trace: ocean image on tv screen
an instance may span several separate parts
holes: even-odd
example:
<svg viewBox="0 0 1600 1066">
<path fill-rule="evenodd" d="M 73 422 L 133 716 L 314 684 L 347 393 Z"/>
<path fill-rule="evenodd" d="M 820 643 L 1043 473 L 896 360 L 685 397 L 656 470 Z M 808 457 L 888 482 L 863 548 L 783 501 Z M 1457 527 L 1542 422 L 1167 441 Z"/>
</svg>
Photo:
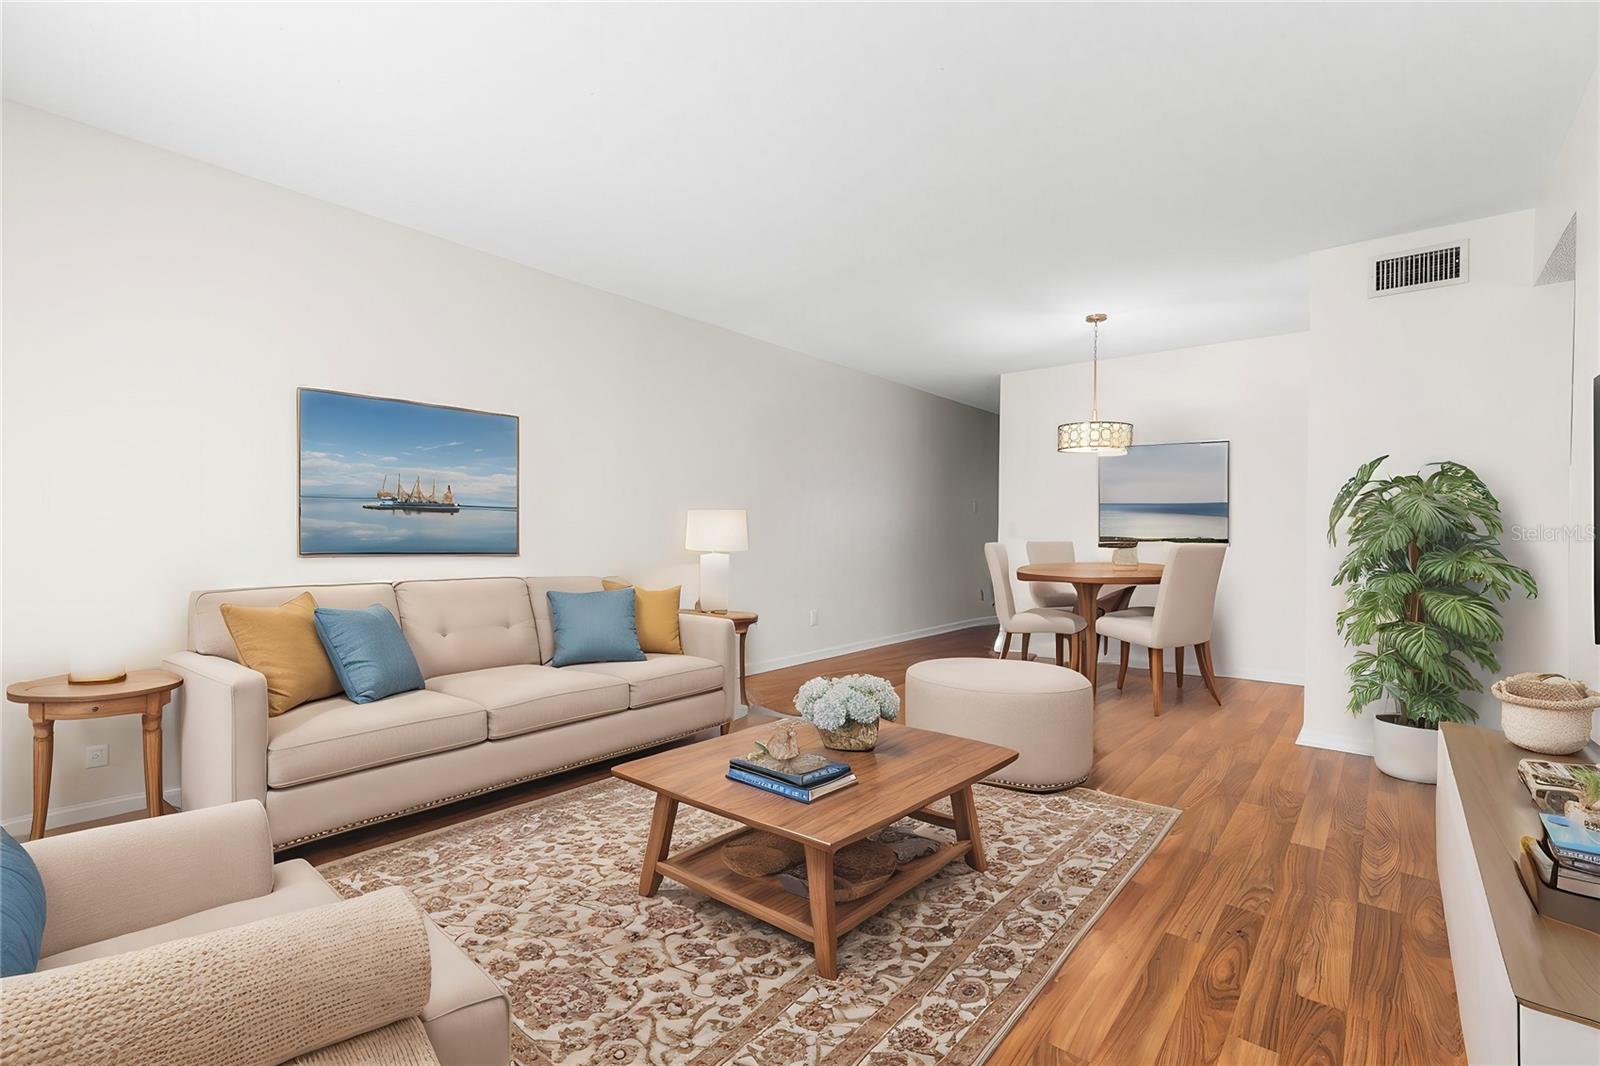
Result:
<svg viewBox="0 0 1600 1066">
<path fill-rule="evenodd" d="M 299 529 L 301 554 L 516 554 L 518 550 L 518 426 L 516 417 L 412 402 L 308 389 L 300 390 Z"/>
<path fill-rule="evenodd" d="M 1105 541 L 1225 542 L 1229 541 L 1229 442 L 1204 442 L 1132 446 L 1125 456 L 1099 458 L 1099 540 Z"/>
</svg>

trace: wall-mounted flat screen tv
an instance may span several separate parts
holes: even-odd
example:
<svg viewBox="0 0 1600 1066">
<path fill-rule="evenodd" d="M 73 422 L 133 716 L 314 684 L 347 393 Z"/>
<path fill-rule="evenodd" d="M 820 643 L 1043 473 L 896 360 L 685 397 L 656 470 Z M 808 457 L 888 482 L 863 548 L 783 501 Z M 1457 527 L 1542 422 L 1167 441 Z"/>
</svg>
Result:
<svg viewBox="0 0 1600 1066">
<path fill-rule="evenodd" d="M 1098 459 L 1099 510 L 1098 531 L 1101 546 L 1108 547 L 1140 542 L 1179 542 L 1224 543 L 1229 542 L 1229 441 L 1210 441 L 1185 443 L 1133 445 L 1125 455 Z"/>
</svg>

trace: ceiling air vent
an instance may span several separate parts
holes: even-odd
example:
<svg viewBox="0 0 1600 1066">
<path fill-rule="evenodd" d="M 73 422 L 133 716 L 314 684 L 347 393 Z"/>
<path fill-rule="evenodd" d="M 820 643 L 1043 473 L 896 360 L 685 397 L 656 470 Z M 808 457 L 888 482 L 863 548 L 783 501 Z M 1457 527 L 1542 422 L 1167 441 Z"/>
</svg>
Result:
<svg viewBox="0 0 1600 1066">
<path fill-rule="evenodd" d="M 1464 283 L 1468 280 L 1468 241 L 1461 241 L 1410 251 L 1396 256 L 1371 259 L 1369 269 L 1369 296 L 1373 297 Z"/>
</svg>

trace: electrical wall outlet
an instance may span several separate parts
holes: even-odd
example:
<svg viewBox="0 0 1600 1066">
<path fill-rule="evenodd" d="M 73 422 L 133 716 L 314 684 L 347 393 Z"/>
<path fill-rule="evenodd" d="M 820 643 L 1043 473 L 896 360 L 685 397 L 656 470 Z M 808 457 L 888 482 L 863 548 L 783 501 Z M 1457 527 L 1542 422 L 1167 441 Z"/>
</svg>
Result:
<svg viewBox="0 0 1600 1066">
<path fill-rule="evenodd" d="M 812 608 L 809 612 L 809 617 L 808 626 L 815 627 L 818 623 L 818 611 Z"/>
<path fill-rule="evenodd" d="M 109 746 L 106 744 L 86 745 L 85 750 L 84 767 L 89 768 L 106 767 L 109 763 Z"/>
</svg>

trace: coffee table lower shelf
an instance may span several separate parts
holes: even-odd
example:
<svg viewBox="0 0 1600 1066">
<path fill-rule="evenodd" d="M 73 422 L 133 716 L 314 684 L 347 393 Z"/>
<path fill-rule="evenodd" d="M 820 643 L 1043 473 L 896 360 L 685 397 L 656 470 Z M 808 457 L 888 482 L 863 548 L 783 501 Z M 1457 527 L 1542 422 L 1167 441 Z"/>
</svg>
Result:
<svg viewBox="0 0 1600 1066">
<path fill-rule="evenodd" d="M 782 888 L 773 879 L 744 877 L 728 869 L 717 850 L 724 842 L 742 833 L 741 829 L 657 863 L 657 872 L 703 894 L 716 899 L 815 944 L 817 938 L 809 901 Z M 900 895 L 928 879 L 949 863 L 964 858 L 971 846 L 969 841 L 956 841 L 902 867 L 882 887 L 859 899 L 835 904 L 834 937 L 848 933 Z"/>
<path fill-rule="evenodd" d="M 820 975 L 831 980 L 837 976 L 837 940 L 883 909 L 888 903 L 933 876 L 950 863 L 961 860 L 978 869 L 983 868 L 982 845 L 964 836 L 904 865 L 881 887 L 858 899 L 840 903 L 833 898 L 833 854 L 818 848 L 806 848 L 807 876 L 813 892 L 808 900 L 786 890 L 770 878 L 749 878 L 728 869 L 720 853 L 721 846 L 748 830 L 742 827 L 645 865 L 641 882 L 641 895 L 653 896 L 663 876 L 811 943 Z M 909 816 L 956 829 L 956 818 L 924 808 Z M 657 825 L 663 820 L 659 809 L 666 797 L 658 797 Z M 664 842 L 670 841 L 670 828 L 666 829 Z"/>
</svg>

